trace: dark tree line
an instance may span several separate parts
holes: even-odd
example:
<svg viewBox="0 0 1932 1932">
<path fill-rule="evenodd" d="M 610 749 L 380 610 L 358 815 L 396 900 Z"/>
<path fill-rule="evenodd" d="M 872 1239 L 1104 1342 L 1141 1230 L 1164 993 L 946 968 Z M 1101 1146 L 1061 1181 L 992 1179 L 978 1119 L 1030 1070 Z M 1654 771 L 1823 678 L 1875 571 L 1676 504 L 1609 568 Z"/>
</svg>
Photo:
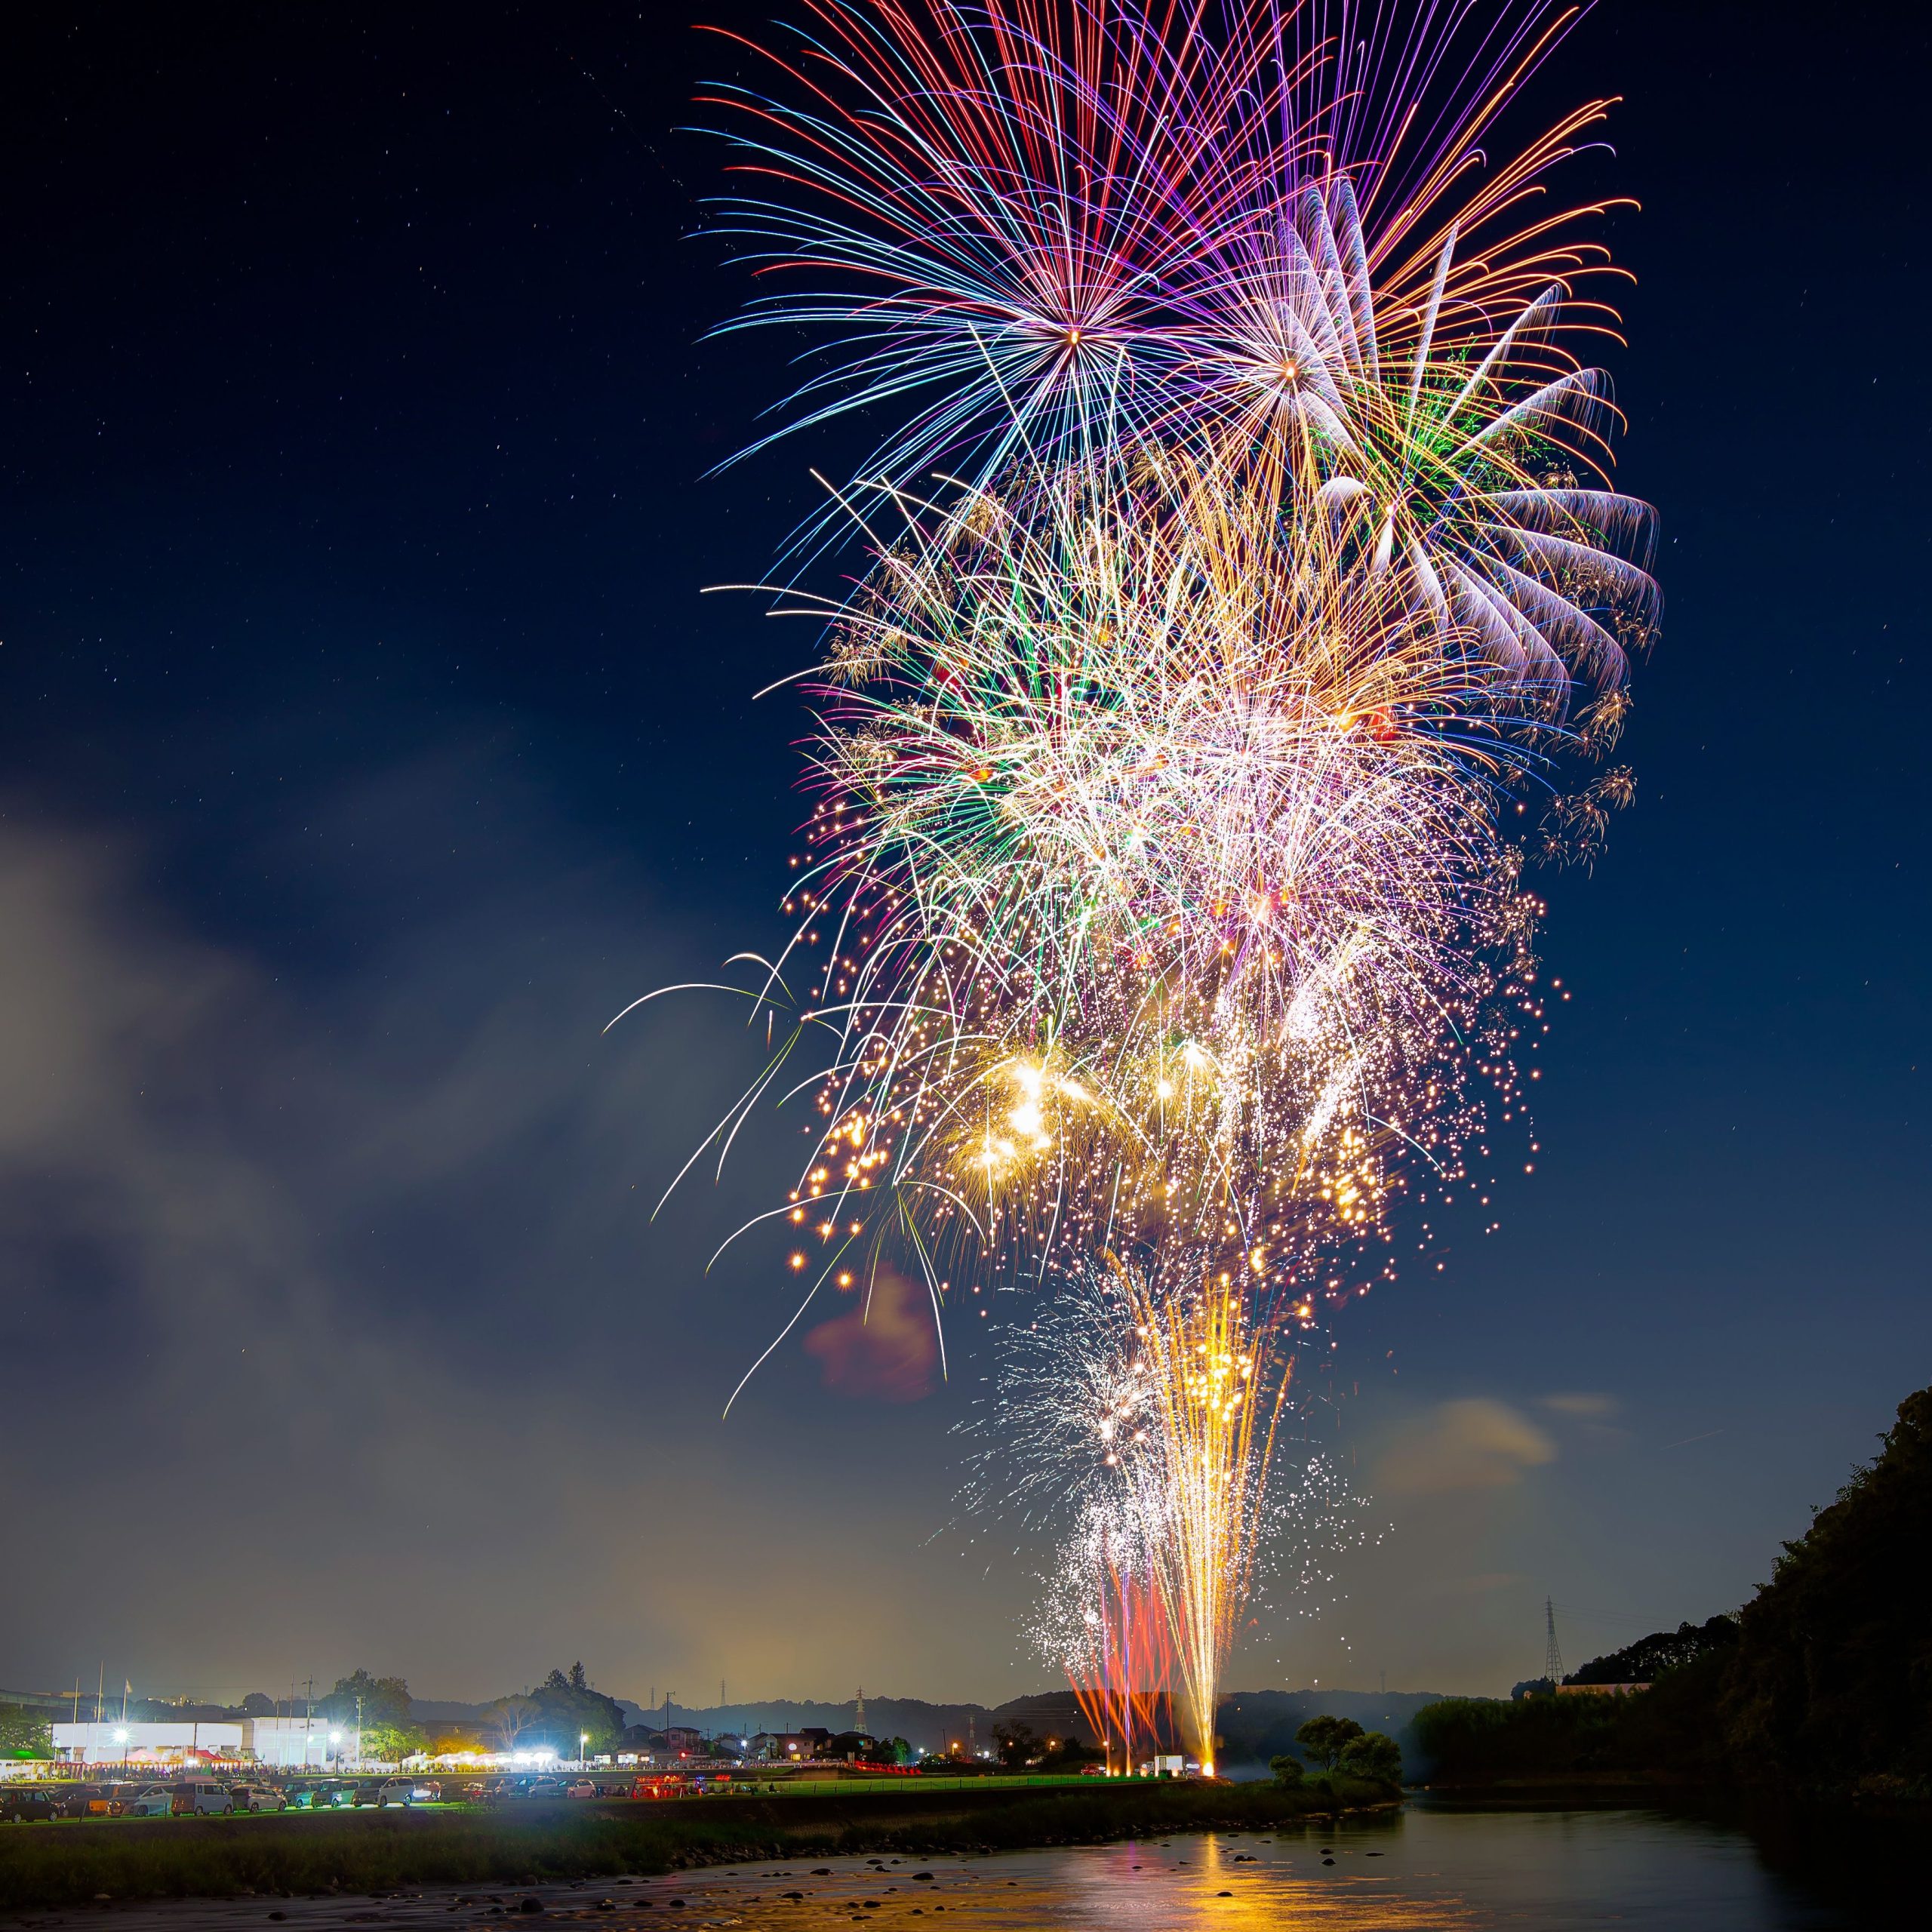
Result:
<svg viewBox="0 0 1932 1932">
<path fill-rule="evenodd" d="M 1740 1634 L 1739 1620 L 1735 1616 L 1718 1614 L 1700 1626 L 1683 1622 L 1675 1632 L 1657 1632 L 1624 1648 L 1589 1661 L 1564 1681 L 1571 1684 L 1651 1684 L 1668 1671 L 1678 1669 L 1736 1644 Z"/>
<path fill-rule="evenodd" d="M 1454 1783 L 1617 1770 L 1669 1775 L 1692 1781 L 1932 1797 L 1932 1388 L 1907 1397 L 1872 1463 L 1859 1468 L 1801 1537 L 1785 1545 L 1770 1578 L 1737 1615 L 1657 1634 L 1577 1672 L 1572 1683 L 1650 1683 L 1649 1690 L 1632 1696 L 1529 1697 L 1514 1703 L 1453 1699 L 1424 1709 L 1415 1724 L 1438 1779 Z"/>
</svg>

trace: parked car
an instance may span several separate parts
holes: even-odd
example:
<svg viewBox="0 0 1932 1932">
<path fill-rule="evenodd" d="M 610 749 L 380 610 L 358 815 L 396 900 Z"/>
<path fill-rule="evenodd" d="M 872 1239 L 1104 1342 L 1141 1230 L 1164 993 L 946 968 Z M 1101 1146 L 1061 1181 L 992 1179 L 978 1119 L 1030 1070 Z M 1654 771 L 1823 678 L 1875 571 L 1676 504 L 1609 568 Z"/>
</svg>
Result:
<svg viewBox="0 0 1932 1932">
<path fill-rule="evenodd" d="M 48 1788 L 47 1794 L 54 1806 L 56 1816 L 65 1818 L 82 1817 L 94 1815 L 107 1815 L 109 1801 L 107 1786 L 94 1784 L 64 1784 Z"/>
<path fill-rule="evenodd" d="M 381 1805 L 401 1804 L 405 1805 L 441 1801 L 441 1786 L 433 1780 L 410 1776 L 398 1776 L 383 1781 L 377 1801 Z"/>
<path fill-rule="evenodd" d="M 287 1796 L 281 1789 L 266 1785 L 238 1784 L 229 1788 L 237 1809 L 251 1814 L 278 1813 L 287 1808 Z"/>
<path fill-rule="evenodd" d="M 289 1804 L 297 1808 L 320 1810 L 347 1806 L 352 1801 L 352 1788 L 340 1779 L 308 1781 L 290 1793 Z"/>
<path fill-rule="evenodd" d="M 356 1807 L 368 1806 L 380 1807 L 385 1780 L 378 1779 L 358 1780 L 352 1786 L 349 1803 Z"/>
<path fill-rule="evenodd" d="M 589 1777 L 578 1777 L 565 1782 L 561 1789 L 561 1795 L 571 1798 L 593 1798 L 598 1795 L 596 1785 Z"/>
<path fill-rule="evenodd" d="M 123 1815 L 131 1817 L 166 1817 L 172 1815 L 174 1809 L 174 1792 L 171 1786 L 159 1784 L 142 1787 L 130 1794 L 123 1804 Z"/>
<path fill-rule="evenodd" d="M 533 1799 L 555 1799 L 561 1795 L 561 1781 L 555 1777 L 539 1777 L 531 1780 L 522 1788 L 520 1795 Z"/>
<path fill-rule="evenodd" d="M 213 1778 L 194 1777 L 177 1781 L 171 1788 L 175 1815 L 232 1815 L 238 1807 L 228 1786 Z"/>
<path fill-rule="evenodd" d="M 53 1819 L 57 1815 L 54 1799 L 48 1788 L 24 1786 L 0 1788 L 0 1819 L 15 1822 L 44 1821 Z"/>
</svg>

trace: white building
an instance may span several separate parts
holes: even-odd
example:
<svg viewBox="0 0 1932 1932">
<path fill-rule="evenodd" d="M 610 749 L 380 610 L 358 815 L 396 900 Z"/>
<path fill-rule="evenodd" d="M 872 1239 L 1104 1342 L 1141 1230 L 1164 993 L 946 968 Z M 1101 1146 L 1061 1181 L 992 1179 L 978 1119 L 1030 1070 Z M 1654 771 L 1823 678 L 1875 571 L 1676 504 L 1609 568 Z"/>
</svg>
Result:
<svg viewBox="0 0 1932 1932">
<path fill-rule="evenodd" d="M 332 1729 L 326 1719 L 282 1717 L 248 1720 L 248 1736 L 244 1743 L 252 1746 L 256 1761 L 265 1764 L 296 1768 L 315 1767 L 352 1755 L 357 1737 L 354 1727 Z"/>
<path fill-rule="evenodd" d="M 354 1729 L 332 1730 L 325 1719 L 277 1717 L 174 1722 L 115 1721 L 55 1722 L 52 1727 L 54 1750 L 70 1762 L 101 1764 L 130 1762 L 180 1763 L 213 1758 L 285 1767 L 321 1767 L 336 1759 L 354 1756 Z"/>
</svg>

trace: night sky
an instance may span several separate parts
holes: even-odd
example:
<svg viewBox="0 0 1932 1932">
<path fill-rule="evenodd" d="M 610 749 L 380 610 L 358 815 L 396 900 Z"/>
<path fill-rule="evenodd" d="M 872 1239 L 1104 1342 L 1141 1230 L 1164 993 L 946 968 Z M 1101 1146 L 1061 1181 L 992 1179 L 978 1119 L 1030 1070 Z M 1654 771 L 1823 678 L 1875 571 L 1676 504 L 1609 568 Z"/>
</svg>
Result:
<svg viewBox="0 0 1932 1932">
<path fill-rule="evenodd" d="M 703 1269 L 723 1235 L 781 1189 L 795 1143 L 774 1121 L 652 1223 L 654 1201 L 756 1060 L 730 1008 L 694 998 L 601 1030 L 634 997 L 774 940 L 793 826 L 796 703 L 751 694 L 809 654 L 811 632 L 703 586 L 757 579 L 855 438 L 808 436 L 709 479 L 783 388 L 793 340 L 700 340 L 747 287 L 699 229 L 722 157 L 680 126 L 697 82 L 732 65 L 680 10 L 13 8 L 0 35 L 0 1683 L 237 1694 L 367 1666 L 435 1697 L 487 1698 L 580 1657 L 602 1688 L 638 1699 L 885 1694 L 995 1700 L 1048 1684 L 1016 1635 L 1034 1558 L 1004 1528 L 955 1520 L 960 1443 L 985 1365 L 963 1349 L 941 1386 L 926 1331 L 900 1310 L 787 1346 L 721 1423 L 729 1390 L 791 1308 L 777 1247 Z M 1381 1540 L 1335 1564 L 1342 1604 L 1312 1621 L 1266 1606 L 1231 1681 L 1496 1692 L 1540 1669 L 1546 1593 L 1570 1663 L 1743 1599 L 1932 1365 L 1926 1245 L 1927 471 L 1926 29 L 1875 11 L 1604 2 L 1536 86 L 1540 120 L 1588 92 L 1621 93 L 1611 182 L 1644 204 L 1613 222 L 1632 345 L 1610 358 L 1630 421 L 1620 480 L 1661 508 L 1666 617 L 1624 744 L 1642 783 L 1595 874 L 1552 876 L 1543 957 L 1567 989 L 1539 1087 L 1537 1169 L 1452 1228 L 1444 1272 L 1417 1269 L 1349 1313 L 1310 1429 L 1351 1467 Z M 702 17 L 752 27 L 766 10 L 717 4 Z"/>
</svg>

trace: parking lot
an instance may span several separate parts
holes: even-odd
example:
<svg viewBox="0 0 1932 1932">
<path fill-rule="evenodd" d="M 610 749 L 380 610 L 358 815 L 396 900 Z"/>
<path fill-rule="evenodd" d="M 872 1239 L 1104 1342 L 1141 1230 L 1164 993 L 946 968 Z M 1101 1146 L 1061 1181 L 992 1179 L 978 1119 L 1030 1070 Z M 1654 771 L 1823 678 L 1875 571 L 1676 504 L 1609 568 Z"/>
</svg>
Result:
<svg viewBox="0 0 1932 1932">
<path fill-rule="evenodd" d="M 881 1793 L 1081 1784 L 1080 1777 L 1039 1774 L 952 1777 L 928 1774 L 877 1778 L 765 1777 L 749 1767 L 732 1774 L 613 1771 L 525 1775 L 503 1774 L 420 1775 L 388 1773 L 362 1777 L 269 1776 L 257 1772 L 95 1780 L 49 1779 L 0 1785 L 0 1824 L 100 1821 L 122 1818 L 242 1817 L 392 1808 L 488 1810 L 549 1803 L 565 1804 L 590 1800 L 648 1801 L 732 1796 L 847 1798 Z"/>
<path fill-rule="evenodd" d="M 266 1815 L 371 1808 L 491 1807 L 509 1804 L 605 1799 L 649 1799 L 688 1795 L 702 1789 L 694 1780 L 674 1776 L 641 1777 L 627 1772 L 601 1775 L 432 1777 L 395 1773 L 358 1777 L 306 1777 L 276 1778 L 257 1774 L 197 1772 L 191 1775 L 85 1780 L 47 1779 L 0 1785 L 0 1823 L 24 1824 L 128 1818 Z"/>
</svg>

